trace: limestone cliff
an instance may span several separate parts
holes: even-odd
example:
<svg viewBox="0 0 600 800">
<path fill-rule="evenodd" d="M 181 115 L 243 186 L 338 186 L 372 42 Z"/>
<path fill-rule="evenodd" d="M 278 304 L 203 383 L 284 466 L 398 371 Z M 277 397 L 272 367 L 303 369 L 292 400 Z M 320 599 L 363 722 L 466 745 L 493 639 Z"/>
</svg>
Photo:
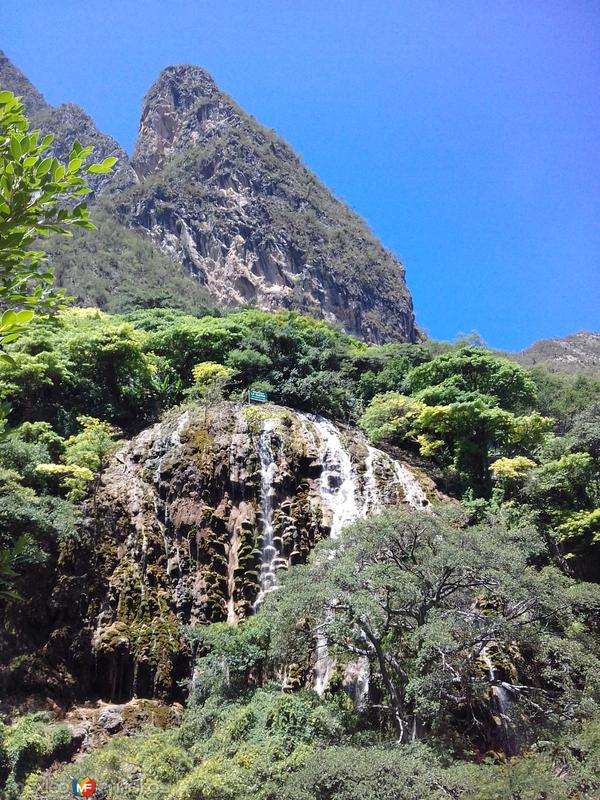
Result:
<svg viewBox="0 0 600 800">
<path fill-rule="evenodd" d="M 28 645 L 34 649 L 17 676 L 21 686 L 34 691 L 38 682 L 48 692 L 47 675 L 37 674 L 37 663 L 63 676 L 65 694 L 71 682 L 80 696 L 123 702 L 133 697 L 176 697 L 178 680 L 190 676 L 190 655 L 183 633 L 185 625 L 224 621 L 234 624 L 253 613 L 290 564 L 304 562 L 317 541 L 324 536 L 338 536 L 343 526 L 388 504 L 405 502 L 418 509 L 430 508 L 424 490 L 408 467 L 368 445 L 359 431 L 339 428 L 328 421 L 272 405 L 259 408 L 224 402 L 207 413 L 197 407 L 175 414 L 141 433 L 118 451 L 102 477 L 101 485 L 88 501 L 79 543 L 63 543 L 54 588 L 50 590 L 50 629 L 41 634 L 39 628 Z M 11 670 L 4 665 L 5 680 Z"/>
<path fill-rule="evenodd" d="M 144 99 L 139 135 L 132 161 L 141 183 L 122 198 L 119 207 L 133 225 L 146 229 L 155 241 L 174 254 L 223 305 L 236 306 L 251 303 L 265 309 L 294 308 L 342 325 L 347 331 L 370 341 L 414 341 L 417 335 L 410 296 L 406 287 L 403 266 L 377 241 L 360 218 L 344 204 L 337 200 L 274 132 L 262 127 L 221 91 L 205 70 L 191 66 L 172 66 L 163 71 Z"/>
</svg>

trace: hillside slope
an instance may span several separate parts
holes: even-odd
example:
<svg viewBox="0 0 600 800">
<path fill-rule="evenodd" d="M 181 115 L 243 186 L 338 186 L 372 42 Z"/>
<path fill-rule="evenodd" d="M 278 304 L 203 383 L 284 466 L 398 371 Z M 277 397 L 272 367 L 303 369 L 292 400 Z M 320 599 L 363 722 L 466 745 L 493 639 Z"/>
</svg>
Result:
<svg viewBox="0 0 600 800">
<path fill-rule="evenodd" d="M 530 366 L 542 364 L 552 371 L 569 373 L 590 372 L 600 372 L 600 334 L 592 332 L 579 332 L 563 338 L 554 338 L 541 340 L 513 356 L 522 366 Z"/>
</svg>

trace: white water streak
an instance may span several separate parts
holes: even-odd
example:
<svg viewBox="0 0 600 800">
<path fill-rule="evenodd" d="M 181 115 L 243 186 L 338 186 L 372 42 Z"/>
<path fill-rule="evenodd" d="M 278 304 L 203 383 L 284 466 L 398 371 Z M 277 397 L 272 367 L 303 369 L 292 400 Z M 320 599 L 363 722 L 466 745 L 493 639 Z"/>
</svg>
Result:
<svg viewBox="0 0 600 800">
<path fill-rule="evenodd" d="M 308 418 L 319 433 L 320 459 L 323 466 L 320 481 L 320 489 L 321 497 L 331 513 L 331 524 L 330 535 L 332 539 L 337 539 L 343 528 L 360 517 L 360 510 L 357 501 L 357 477 L 349 454 L 343 445 L 337 429 L 330 421 L 318 416 L 309 416 Z"/>
<path fill-rule="evenodd" d="M 260 437 L 258 446 L 261 480 L 262 551 L 262 558 L 260 572 L 260 590 L 254 605 L 255 610 L 259 608 L 267 594 L 278 587 L 277 570 L 279 566 L 287 565 L 274 543 L 273 508 L 274 480 L 277 470 L 277 455 L 273 447 L 273 440 L 272 433 L 275 427 L 276 420 L 272 418 L 265 421 Z"/>
</svg>

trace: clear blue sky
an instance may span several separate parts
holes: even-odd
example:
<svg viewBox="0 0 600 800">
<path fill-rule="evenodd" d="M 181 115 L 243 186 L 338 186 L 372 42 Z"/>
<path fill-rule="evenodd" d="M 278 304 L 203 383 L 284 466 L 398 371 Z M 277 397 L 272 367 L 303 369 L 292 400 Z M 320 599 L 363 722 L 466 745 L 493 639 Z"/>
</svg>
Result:
<svg viewBox="0 0 600 800">
<path fill-rule="evenodd" d="M 136 132 L 141 98 L 161 68 L 171 63 L 194 62 L 209 70 L 221 86 L 258 119 L 287 139 L 326 183 L 368 220 L 375 233 L 404 260 L 419 322 L 434 337 L 447 339 L 474 328 L 492 345 L 516 350 L 539 338 L 600 328 L 600 4 L 595 0 L 223 0 L 37 1 L 25 13 L 4 15 L 0 45 L 54 105 L 71 99 L 85 107 L 100 127 L 131 149 Z"/>
</svg>

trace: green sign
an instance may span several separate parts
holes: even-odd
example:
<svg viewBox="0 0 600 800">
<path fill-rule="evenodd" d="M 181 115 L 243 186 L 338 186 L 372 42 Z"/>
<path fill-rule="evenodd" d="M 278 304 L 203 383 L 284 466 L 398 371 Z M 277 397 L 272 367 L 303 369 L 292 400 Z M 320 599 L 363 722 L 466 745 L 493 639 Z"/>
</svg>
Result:
<svg viewBox="0 0 600 800">
<path fill-rule="evenodd" d="M 249 390 L 248 395 L 250 402 L 268 402 L 268 397 L 265 392 L 259 391 Z"/>
</svg>

